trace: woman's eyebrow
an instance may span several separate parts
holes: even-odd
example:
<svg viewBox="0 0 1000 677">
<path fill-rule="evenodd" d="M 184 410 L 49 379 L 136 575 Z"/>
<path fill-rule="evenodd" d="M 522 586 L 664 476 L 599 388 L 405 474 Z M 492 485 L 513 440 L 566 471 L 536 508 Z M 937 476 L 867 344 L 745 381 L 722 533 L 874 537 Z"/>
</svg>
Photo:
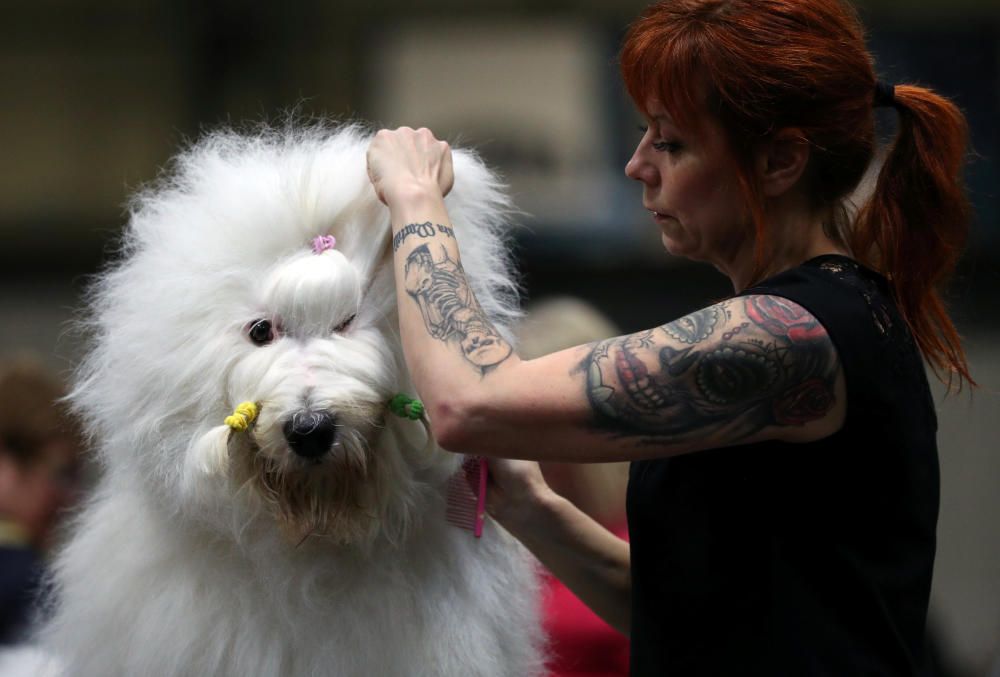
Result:
<svg viewBox="0 0 1000 677">
<path fill-rule="evenodd" d="M 673 119 L 667 113 L 661 113 L 652 116 L 648 119 L 659 127 L 667 126 L 672 129 L 676 130 L 677 126 Z"/>
</svg>

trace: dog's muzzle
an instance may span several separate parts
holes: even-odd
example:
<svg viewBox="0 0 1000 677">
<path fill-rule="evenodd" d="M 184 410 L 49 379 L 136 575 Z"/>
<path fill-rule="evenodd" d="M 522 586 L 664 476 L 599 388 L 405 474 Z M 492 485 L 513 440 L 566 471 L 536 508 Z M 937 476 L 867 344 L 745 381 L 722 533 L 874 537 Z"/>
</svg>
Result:
<svg viewBox="0 0 1000 677">
<path fill-rule="evenodd" d="M 282 430 L 285 438 L 289 446 L 296 455 L 308 459 L 317 459 L 329 452 L 336 442 L 337 432 L 336 418 L 331 414 L 324 411 L 298 411 L 284 423 Z"/>
</svg>

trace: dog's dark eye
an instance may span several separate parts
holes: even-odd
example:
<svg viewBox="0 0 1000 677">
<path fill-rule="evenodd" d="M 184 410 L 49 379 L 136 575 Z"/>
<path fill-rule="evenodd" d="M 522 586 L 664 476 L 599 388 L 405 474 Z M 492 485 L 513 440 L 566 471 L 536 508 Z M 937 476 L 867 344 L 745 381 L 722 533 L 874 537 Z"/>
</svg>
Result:
<svg viewBox="0 0 1000 677">
<path fill-rule="evenodd" d="M 247 334 L 252 343 L 258 346 L 266 345 L 274 340 L 275 336 L 274 330 L 271 322 L 266 319 L 259 319 L 251 322 L 247 330 Z"/>
<path fill-rule="evenodd" d="M 347 329 L 355 319 L 356 315 L 352 315 L 334 329 L 334 333 L 340 333 Z"/>
</svg>

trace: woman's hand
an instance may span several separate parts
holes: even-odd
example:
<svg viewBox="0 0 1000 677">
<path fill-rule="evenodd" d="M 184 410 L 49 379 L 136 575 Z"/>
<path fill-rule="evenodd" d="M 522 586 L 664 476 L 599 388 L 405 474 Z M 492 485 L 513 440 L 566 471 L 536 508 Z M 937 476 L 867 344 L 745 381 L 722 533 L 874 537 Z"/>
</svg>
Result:
<svg viewBox="0 0 1000 677">
<path fill-rule="evenodd" d="M 534 461 L 488 458 L 489 480 L 486 502 L 487 512 L 498 522 L 514 535 L 520 537 L 524 529 L 532 525 L 534 515 L 543 502 L 552 497 L 553 493 L 545 481 L 538 463 Z"/>
<path fill-rule="evenodd" d="M 367 153 L 367 167 L 369 177 L 380 200 L 389 207 L 398 206 L 400 202 L 412 197 L 436 196 L 443 197 L 451 190 L 454 180 L 451 150 L 446 142 L 437 140 L 429 129 L 423 128 L 415 130 L 405 126 L 394 130 L 381 129 L 372 140 Z"/>
<path fill-rule="evenodd" d="M 627 634 L 630 627 L 631 601 L 630 549 L 628 544 L 551 490 L 546 483 L 537 462 L 531 461 L 488 458 L 490 474 L 486 503 L 490 515 L 524 545 L 558 578 L 586 604 L 612 626 Z"/>
</svg>

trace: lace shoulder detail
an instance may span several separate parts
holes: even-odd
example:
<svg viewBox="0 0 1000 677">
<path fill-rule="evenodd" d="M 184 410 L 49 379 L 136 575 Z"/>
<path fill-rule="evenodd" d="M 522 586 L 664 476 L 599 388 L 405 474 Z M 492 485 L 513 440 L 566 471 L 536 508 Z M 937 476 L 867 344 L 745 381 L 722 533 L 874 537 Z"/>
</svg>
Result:
<svg viewBox="0 0 1000 677">
<path fill-rule="evenodd" d="M 914 365 L 913 355 L 918 354 L 913 338 L 891 297 L 891 291 L 887 282 L 883 277 L 849 258 L 840 256 L 827 256 L 807 262 L 853 289 L 860 296 L 868 310 L 881 353 L 889 359 L 892 372 L 896 377 L 904 377 L 923 366 L 918 359 Z"/>
<path fill-rule="evenodd" d="M 888 339 L 893 332 L 894 326 L 893 313 L 889 312 L 888 301 L 879 286 L 874 274 L 864 269 L 855 261 L 845 258 L 833 260 L 827 260 L 818 264 L 818 268 L 832 275 L 842 282 L 852 287 L 860 294 L 869 310 L 877 334 L 883 339 Z"/>
</svg>

